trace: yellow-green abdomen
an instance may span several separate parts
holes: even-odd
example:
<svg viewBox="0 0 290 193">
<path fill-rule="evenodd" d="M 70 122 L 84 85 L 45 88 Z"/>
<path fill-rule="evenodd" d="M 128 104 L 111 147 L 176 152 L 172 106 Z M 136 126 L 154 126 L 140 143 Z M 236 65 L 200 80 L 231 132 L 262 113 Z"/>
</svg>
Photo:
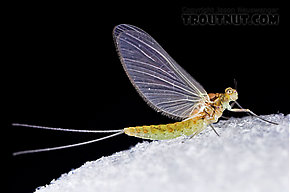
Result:
<svg viewBox="0 0 290 193">
<path fill-rule="evenodd" d="M 124 131 L 127 135 L 132 136 L 138 137 L 146 139 L 156 140 L 160 140 L 171 139 L 184 135 L 191 136 L 189 135 L 197 134 L 207 127 L 207 125 L 204 120 L 198 117 L 190 119 L 189 119 L 185 121 L 168 124 L 155 125 L 130 127 L 124 129 Z"/>
</svg>

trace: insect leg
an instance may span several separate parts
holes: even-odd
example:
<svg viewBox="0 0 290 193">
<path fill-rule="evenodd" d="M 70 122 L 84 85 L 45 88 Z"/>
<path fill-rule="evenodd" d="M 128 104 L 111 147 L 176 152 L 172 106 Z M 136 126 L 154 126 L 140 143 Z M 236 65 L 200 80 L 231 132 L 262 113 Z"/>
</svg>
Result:
<svg viewBox="0 0 290 193">
<path fill-rule="evenodd" d="M 223 118 L 227 120 L 229 120 L 231 118 L 226 116 L 221 116 L 221 118 Z"/>
<path fill-rule="evenodd" d="M 195 136 L 200 133 L 198 129 L 195 133 L 189 136 L 189 139 L 191 139 Z"/>
<path fill-rule="evenodd" d="M 210 126 L 212 129 L 216 134 L 216 135 L 220 137 L 220 136 L 213 126 L 212 125 L 211 123 Z"/>
<path fill-rule="evenodd" d="M 234 109 L 236 108 L 232 109 L 229 109 L 229 111 L 236 112 L 244 112 L 249 113 L 249 114 L 258 118 L 264 121 L 272 124 L 279 125 L 278 123 L 272 122 L 263 118 L 262 118 L 250 110 L 248 109 L 243 109 L 240 104 L 235 101 L 235 105 L 236 104 L 242 109 Z"/>
</svg>

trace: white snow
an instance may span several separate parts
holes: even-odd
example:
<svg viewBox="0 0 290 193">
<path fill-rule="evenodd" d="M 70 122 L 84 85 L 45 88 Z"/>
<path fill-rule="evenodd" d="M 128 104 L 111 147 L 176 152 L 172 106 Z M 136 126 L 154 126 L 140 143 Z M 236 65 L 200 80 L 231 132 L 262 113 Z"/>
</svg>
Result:
<svg viewBox="0 0 290 193">
<path fill-rule="evenodd" d="M 186 137 L 181 137 L 173 140 L 145 142 L 139 143 L 131 149 L 119 152 L 107 157 L 103 157 L 95 161 L 87 162 L 81 167 L 61 176 L 59 179 L 53 181 L 48 185 L 39 188 L 35 192 L 96 191 L 207 191 L 289 191 L 289 123 L 290 115 L 275 114 L 261 117 L 279 123 L 278 126 L 261 121 L 254 117 L 234 118 L 227 120 L 222 120 L 214 126 L 221 136 L 219 137 L 209 128 L 196 137 L 189 139 Z"/>
</svg>

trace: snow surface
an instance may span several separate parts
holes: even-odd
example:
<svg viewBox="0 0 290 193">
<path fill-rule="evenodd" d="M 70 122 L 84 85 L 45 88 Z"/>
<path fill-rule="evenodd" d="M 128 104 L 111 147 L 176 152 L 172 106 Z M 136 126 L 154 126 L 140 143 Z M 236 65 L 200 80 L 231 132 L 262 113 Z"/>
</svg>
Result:
<svg viewBox="0 0 290 193">
<path fill-rule="evenodd" d="M 194 138 L 182 137 L 172 140 L 145 142 L 139 143 L 131 149 L 119 152 L 107 157 L 103 157 L 95 161 L 88 162 L 79 168 L 62 175 L 59 179 L 53 181 L 48 185 L 38 188 L 35 192 L 74 191 L 276 191 L 289 191 L 289 123 L 290 115 L 275 114 L 262 117 L 280 124 L 278 126 L 261 121 L 254 117 L 234 118 L 227 120 L 222 120 L 214 125 L 221 136 L 219 137 L 209 128 Z"/>
</svg>

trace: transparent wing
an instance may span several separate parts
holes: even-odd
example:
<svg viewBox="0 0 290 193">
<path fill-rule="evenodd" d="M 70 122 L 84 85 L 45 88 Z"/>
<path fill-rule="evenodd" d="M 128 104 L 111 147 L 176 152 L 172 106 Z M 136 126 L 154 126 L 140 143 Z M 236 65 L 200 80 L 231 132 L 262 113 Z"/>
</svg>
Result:
<svg viewBox="0 0 290 193">
<path fill-rule="evenodd" d="M 115 27 L 113 31 L 114 39 L 121 62 L 131 82 L 145 101 L 153 108 L 159 112 L 174 118 L 178 118 L 183 119 L 188 117 L 194 108 L 194 104 L 203 100 L 205 101 L 209 99 L 207 94 L 203 87 L 169 56 L 166 52 L 151 36 L 144 31 L 134 26 L 125 24 L 122 24 Z"/>
</svg>

